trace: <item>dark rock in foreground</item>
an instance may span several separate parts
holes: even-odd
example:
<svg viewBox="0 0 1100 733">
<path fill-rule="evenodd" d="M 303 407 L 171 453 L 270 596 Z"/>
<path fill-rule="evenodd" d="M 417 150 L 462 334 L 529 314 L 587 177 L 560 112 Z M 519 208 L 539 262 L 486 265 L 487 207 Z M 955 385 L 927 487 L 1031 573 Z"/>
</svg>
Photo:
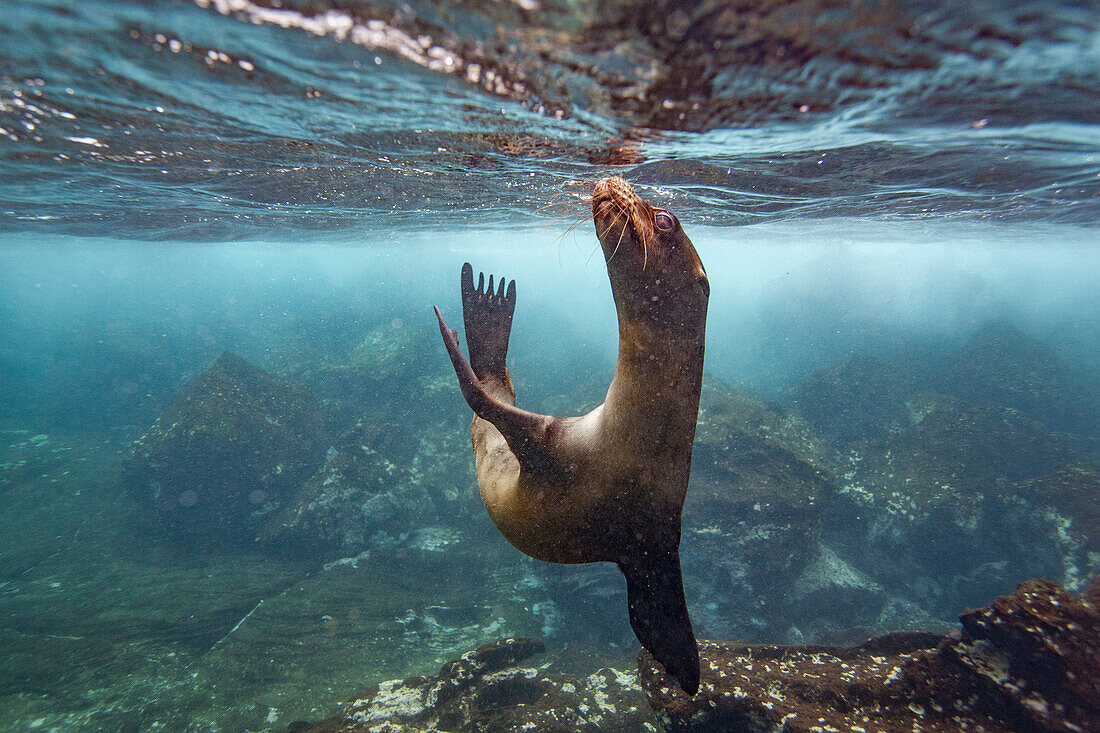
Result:
<svg viewBox="0 0 1100 733">
<path fill-rule="evenodd" d="M 422 731 L 547 731 L 561 733 L 583 731 L 618 731 L 629 733 L 656 730 L 656 720 L 633 676 L 607 668 L 583 679 L 518 665 L 544 649 L 543 643 L 534 639 L 504 639 L 483 646 L 445 664 L 437 677 L 415 677 L 384 682 L 369 689 L 348 704 L 342 716 L 313 724 L 297 723 L 288 728 L 296 733 L 410 733 Z"/>
<path fill-rule="evenodd" d="M 267 514 L 281 506 L 323 459 L 326 447 L 321 416 L 315 399 L 306 389 L 255 367 L 227 351 L 206 371 L 189 381 L 144 436 L 135 443 L 132 455 L 124 463 L 124 481 L 156 526 L 197 547 L 250 546 Z"/>
<path fill-rule="evenodd" d="M 1100 731 L 1100 610 L 1093 604 L 1100 593 L 1100 579 L 1079 599 L 1049 581 L 1033 580 L 1021 585 L 1012 596 L 1000 597 L 991 607 L 962 614 L 963 631 L 957 639 L 921 633 L 892 634 L 872 639 L 857 647 L 743 645 L 701 642 L 702 684 L 698 695 L 688 698 L 646 651 L 639 654 L 640 681 L 668 731 L 786 731 L 941 731 L 982 730 L 988 733 L 1009 733 L 1013 731 Z"/>
</svg>

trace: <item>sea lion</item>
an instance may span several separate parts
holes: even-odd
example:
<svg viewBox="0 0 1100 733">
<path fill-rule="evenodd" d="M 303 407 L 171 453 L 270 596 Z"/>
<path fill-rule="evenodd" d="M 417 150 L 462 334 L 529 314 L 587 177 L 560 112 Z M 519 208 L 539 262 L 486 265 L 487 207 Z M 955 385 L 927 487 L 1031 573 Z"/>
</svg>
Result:
<svg viewBox="0 0 1100 733">
<path fill-rule="evenodd" d="M 691 695 L 699 685 L 698 651 L 683 592 L 678 553 L 682 507 L 686 494 L 700 395 L 709 286 L 703 264 L 676 217 L 643 201 L 621 177 L 597 182 L 592 201 L 593 219 L 604 254 L 619 321 L 619 350 L 615 374 L 602 405 L 581 417 L 552 417 L 515 408 L 515 392 L 505 362 L 515 302 L 515 283 L 500 279 L 498 288 L 481 274 L 475 289 L 471 264 L 462 265 L 461 288 L 469 362 L 461 352 L 455 331 L 447 327 L 439 308 L 434 309 L 465 400 L 474 411 L 471 433 L 481 495 L 492 521 L 514 546 L 536 559 L 560 563 L 615 562 L 627 580 L 630 622 L 639 640 Z"/>
</svg>

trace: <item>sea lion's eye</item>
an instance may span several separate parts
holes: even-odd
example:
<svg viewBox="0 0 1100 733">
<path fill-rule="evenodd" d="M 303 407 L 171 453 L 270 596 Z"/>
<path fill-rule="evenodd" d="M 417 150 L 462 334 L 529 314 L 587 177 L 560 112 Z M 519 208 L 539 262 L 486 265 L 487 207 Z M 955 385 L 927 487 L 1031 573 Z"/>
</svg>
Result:
<svg viewBox="0 0 1100 733">
<path fill-rule="evenodd" d="M 669 231 L 673 229 L 675 225 L 675 222 L 672 216 L 668 213 L 664 211 L 658 211 L 655 215 L 655 223 L 658 229 L 665 231 Z"/>
</svg>

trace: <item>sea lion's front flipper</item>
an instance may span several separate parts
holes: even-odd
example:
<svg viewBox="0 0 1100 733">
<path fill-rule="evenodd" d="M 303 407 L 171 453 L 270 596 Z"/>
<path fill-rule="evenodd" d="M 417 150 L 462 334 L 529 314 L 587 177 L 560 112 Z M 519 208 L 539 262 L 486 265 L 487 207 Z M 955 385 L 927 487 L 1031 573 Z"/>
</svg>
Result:
<svg viewBox="0 0 1100 733">
<path fill-rule="evenodd" d="M 456 331 L 448 327 L 438 307 L 433 306 L 438 319 L 440 331 L 460 384 L 460 389 L 467 403 L 477 416 L 493 424 L 501 433 L 524 469 L 529 471 L 544 472 L 555 470 L 555 460 L 550 438 L 556 418 L 526 411 L 501 401 L 488 393 L 459 346 Z"/>
<path fill-rule="evenodd" d="M 700 673 L 698 650 L 683 591 L 681 571 L 677 549 L 669 551 L 651 547 L 645 554 L 618 565 L 626 578 L 630 623 L 638 639 L 679 683 L 688 694 L 694 695 L 698 690 Z"/>
<path fill-rule="evenodd" d="M 487 289 L 484 273 L 480 273 L 477 288 L 473 283 L 473 271 L 470 263 L 464 263 L 461 272 L 461 291 L 466 338 L 472 367 L 479 380 L 494 378 L 504 383 L 509 382 L 506 372 L 505 364 L 516 297 L 515 280 L 506 285 L 505 277 L 500 278 L 498 291 L 494 293 L 493 276 L 489 276 Z"/>
</svg>

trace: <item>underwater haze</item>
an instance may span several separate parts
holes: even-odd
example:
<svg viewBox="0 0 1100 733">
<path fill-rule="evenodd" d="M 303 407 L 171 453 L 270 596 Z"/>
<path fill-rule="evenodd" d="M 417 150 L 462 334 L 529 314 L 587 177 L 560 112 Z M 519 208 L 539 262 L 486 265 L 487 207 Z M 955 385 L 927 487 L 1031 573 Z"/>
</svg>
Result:
<svg viewBox="0 0 1100 733">
<path fill-rule="evenodd" d="M 612 294 L 588 199 L 596 179 L 621 175 L 648 201 L 676 214 L 705 264 L 711 287 L 702 398 L 680 549 L 688 605 L 698 638 L 752 643 L 851 645 L 890 631 L 952 632 L 958 616 L 1039 577 L 1081 594 L 1100 567 L 1100 13 L 1092 2 L 760 2 L 231 0 L 12 0 L 0 15 L 0 730 L 278 731 L 339 716 L 359 692 L 403 677 L 435 675 L 450 660 L 498 639 L 541 638 L 547 651 L 530 663 L 578 690 L 608 668 L 644 711 L 622 576 L 610 565 L 555 566 L 526 557 L 499 535 L 482 506 L 470 448 L 469 418 L 430 306 L 461 325 L 460 266 L 516 280 L 517 303 L 508 360 L 520 407 L 545 414 L 583 414 L 602 402 L 615 368 L 619 337 Z M 455 721 L 386 709 L 357 720 L 418 730 L 510 730 L 497 719 Z M 575 730 L 647 730 L 659 717 L 630 718 L 574 705 Z"/>
</svg>

